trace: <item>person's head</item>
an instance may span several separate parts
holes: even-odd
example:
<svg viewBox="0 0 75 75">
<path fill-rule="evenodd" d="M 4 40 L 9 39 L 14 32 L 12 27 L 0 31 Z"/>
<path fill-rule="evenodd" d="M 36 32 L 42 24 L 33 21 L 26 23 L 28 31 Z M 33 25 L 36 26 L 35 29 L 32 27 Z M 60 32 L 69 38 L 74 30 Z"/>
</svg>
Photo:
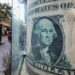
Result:
<svg viewBox="0 0 75 75">
<path fill-rule="evenodd" d="M 38 44 L 39 42 L 41 46 L 47 46 L 51 45 L 51 44 L 53 40 L 53 39 L 57 37 L 57 33 L 56 32 L 53 24 L 51 20 L 47 18 L 41 18 L 36 24 L 34 27 L 33 31 L 33 35 L 37 37 L 35 38 L 37 41 Z"/>
</svg>

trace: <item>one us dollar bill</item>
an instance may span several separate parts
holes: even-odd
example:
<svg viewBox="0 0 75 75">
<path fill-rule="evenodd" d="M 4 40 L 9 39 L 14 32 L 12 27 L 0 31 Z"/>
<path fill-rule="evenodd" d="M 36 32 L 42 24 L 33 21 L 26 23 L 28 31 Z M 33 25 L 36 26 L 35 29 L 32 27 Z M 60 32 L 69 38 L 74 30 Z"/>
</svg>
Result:
<svg viewBox="0 0 75 75">
<path fill-rule="evenodd" d="M 75 1 L 73 0 L 31 0 L 33 1 L 29 0 L 27 2 L 27 33 L 27 45 L 26 50 L 27 54 L 26 61 L 27 69 L 28 67 L 30 71 L 28 71 L 29 73 L 27 74 L 31 75 L 62 75 L 75 75 L 75 44 Z M 31 74 L 30 73 L 31 71 Z"/>
</svg>

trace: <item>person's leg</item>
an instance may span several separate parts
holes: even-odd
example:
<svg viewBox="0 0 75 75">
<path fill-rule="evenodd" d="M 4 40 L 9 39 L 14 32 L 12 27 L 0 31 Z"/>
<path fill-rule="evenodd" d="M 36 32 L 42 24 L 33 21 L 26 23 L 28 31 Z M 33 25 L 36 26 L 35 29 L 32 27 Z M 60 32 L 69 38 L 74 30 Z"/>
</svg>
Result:
<svg viewBox="0 0 75 75">
<path fill-rule="evenodd" d="M 4 72 L 0 72 L 0 75 L 5 75 Z"/>
<path fill-rule="evenodd" d="M 1 35 L 0 37 L 0 44 L 1 42 Z"/>
<path fill-rule="evenodd" d="M 0 45 L 3 45 L 2 40 L 2 35 L 0 38 Z"/>
</svg>

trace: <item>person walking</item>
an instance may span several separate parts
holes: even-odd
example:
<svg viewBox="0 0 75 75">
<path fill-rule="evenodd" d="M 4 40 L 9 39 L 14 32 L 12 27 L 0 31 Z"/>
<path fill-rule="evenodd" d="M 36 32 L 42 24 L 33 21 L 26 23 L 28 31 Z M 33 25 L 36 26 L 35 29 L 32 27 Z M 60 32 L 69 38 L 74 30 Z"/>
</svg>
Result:
<svg viewBox="0 0 75 75">
<path fill-rule="evenodd" d="M 2 43 L 1 44 L 2 41 L 2 24 L 0 24 L 0 46 Z"/>
</svg>

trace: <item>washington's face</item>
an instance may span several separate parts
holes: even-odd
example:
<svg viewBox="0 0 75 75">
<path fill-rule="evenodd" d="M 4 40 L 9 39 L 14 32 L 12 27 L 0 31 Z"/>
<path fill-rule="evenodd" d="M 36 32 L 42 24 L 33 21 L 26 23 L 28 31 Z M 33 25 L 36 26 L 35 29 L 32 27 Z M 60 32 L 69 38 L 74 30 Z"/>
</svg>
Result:
<svg viewBox="0 0 75 75">
<path fill-rule="evenodd" d="M 42 19 L 42 21 L 41 19 L 39 23 L 41 26 L 41 30 L 40 34 L 41 38 L 40 40 L 42 45 L 48 46 L 52 43 L 53 39 L 54 31 L 54 27 L 52 23 L 53 22 L 51 22 L 47 19 Z"/>
</svg>

